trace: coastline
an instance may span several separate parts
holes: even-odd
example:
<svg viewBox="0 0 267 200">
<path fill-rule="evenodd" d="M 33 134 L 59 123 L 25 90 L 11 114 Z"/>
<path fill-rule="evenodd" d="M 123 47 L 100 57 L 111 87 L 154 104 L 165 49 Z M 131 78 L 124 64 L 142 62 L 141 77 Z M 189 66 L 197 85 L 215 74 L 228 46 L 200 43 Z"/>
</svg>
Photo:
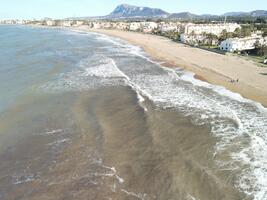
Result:
<svg viewBox="0 0 267 200">
<path fill-rule="evenodd" d="M 114 30 L 92 29 L 85 29 L 81 27 L 71 29 L 82 31 L 94 32 L 104 34 L 122 39 L 132 44 L 140 47 L 154 59 L 159 60 L 164 63 L 163 65 L 167 67 L 179 67 L 188 71 L 195 73 L 195 78 L 211 83 L 211 84 L 223 86 L 227 89 L 240 94 L 244 97 L 261 103 L 265 107 L 267 107 L 267 87 L 263 87 L 267 82 L 267 68 L 257 66 L 256 64 L 250 61 L 229 55 L 222 55 L 196 48 L 190 47 L 186 45 L 174 42 L 167 38 L 154 35 Z M 238 82 L 231 82 L 232 78 L 234 80 L 238 80 Z"/>
<path fill-rule="evenodd" d="M 140 41 L 134 46 L 115 38 L 96 33 L 90 33 L 87 27 L 70 28 L 41 26 L 34 28 L 7 27 L 0 38 L 3 43 L 3 62 L 8 64 L 3 69 L 2 78 L 16 90 L 6 91 L 6 85 L 2 84 L 2 90 L 6 97 L 18 94 L 0 117 L 1 139 L 3 153 L 0 157 L 6 164 L 1 166 L 0 196 L 7 199 L 23 198 L 29 200 L 39 197 L 46 198 L 70 199 L 74 197 L 78 200 L 90 197 L 96 199 L 177 199 L 198 199 L 213 200 L 218 198 L 231 200 L 242 199 L 264 200 L 267 186 L 261 177 L 267 177 L 266 153 L 267 111 L 257 102 L 242 99 L 238 93 L 234 94 L 219 86 L 205 83 L 197 80 L 211 82 L 206 78 L 230 78 L 211 69 L 206 77 L 196 73 L 194 79 L 188 68 L 182 66 L 187 71 L 180 71 L 181 66 L 173 62 L 169 54 L 179 61 L 179 51 L 183 46 L 171 47 L 177 43 L 152 35 L 156 39 L 146 43 L 144 37 L 151 37 L 146 35 L 140 35 Z M 158 57 L 144 53 L 139 42 L 156 52 L 162 50 Z M 200 53 L 188 51 L 184 63 L 189 63 L 191 56 Z M 20 62 L 11 62 L 14 55 L 18 55 Z M 172 69 L 177 69 L 178 78 Z M 166 60 L 160 60 L 160 55 Z M 19 75 L 19 80 L 13 78 Z M 27 192 L 34 187 L 33 192 Z M 136 39 L 137 35 L 129 39 Z M 29 84 L 22 85 L 22 81 Z M 196 48 L 187 48 L 192 51 Z"/>
</svg>

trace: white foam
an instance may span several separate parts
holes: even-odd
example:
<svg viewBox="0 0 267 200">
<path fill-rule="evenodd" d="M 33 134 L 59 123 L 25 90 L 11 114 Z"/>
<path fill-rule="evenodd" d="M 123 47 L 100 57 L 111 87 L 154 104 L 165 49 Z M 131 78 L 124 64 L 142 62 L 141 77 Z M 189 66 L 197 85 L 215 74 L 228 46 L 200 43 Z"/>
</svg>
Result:
<svg viewBox="0 0 267 200">
<path fill-rule="evenodd" d="M 138 193 L 130 192 L 124 189 L 121 189 L 121 191 L 127 194 L 127 195 L 135 197 L 139 199 L 144 200 L 148 199 L 147 196 L 147 194 Z"/>
<path fill-rule="evenodd" d="M 55 146 L 60 145 L 66 143 L 70 143 L 71 140 L 67 138 L 63 138 L 65 139 L 61 139 L 54 142 L 53 142 L 46 144 L 50 146 L 57 145 Z"/>
<path fill-rule="evenodd" d="M 196 198 L 189 194 L 188 194 L 186 198 L 188 200 L 198 200 Z"/>
<path fill-rule="evenodd" d="M 35 178 L 38 178 L 38 176 L 34 174 L 28 174 L 26 175 L 16 175 L 12 176 L 12 184 L 16 185 L 21 184 L 28 183 L 33 181 L 37 179 Z"/>
<path fill-rule="evenodd" d="M 57 129 L 49 131 L 48 131 L 42 134 L 43 136 L 43 134 L 46 135 L 51 135 L 61 133 L 65 130 L 62 129 Z"/>
<path fill-rule="evenodd" d="M 220 138 L 215 149 L 214 155 L 222 154 L 227 152 L 232 157 L 233 161 L 226 163 L 217 163 L 222 167 L 234 168 L 238 164 L 242 170 L 242 166 L 250 166 L 241 172 L 239 180 L 235 186 L 249 195 L 253 196 L 255 200 L 261 200 L 266 197 L 267 187 L 267 181 L 264 181 L 267 175 L 267 146 L 266 142 L 267 124 L 267 113 L 265 108 L 258 103 L 244 98 L 239 94 L 230 91 L 222 87 L 213 85 L 203 81 L 194 78 L 194 74 L 186 72 L 169 69 L 160 66 L 164 71 L 159 76 L 152 73 L 140 74 L 134 74 L 134 76 L 125 75 L 132 88 L 153 101 L 159 106 L 164 108 L 171 107 L 183 112 L 186 116 L 190 116 L 195 124 L 207 124 L 211 125 L 212 132 L 215 136 Z M 148 58 L 142 53 L 138 52 L 141 49 L 136 49 L 128 52 L 154 64 L 158 64 Z M 251 138 L 251 143 L 243 144 L 239 141 L 247 141 L 247 137 Z M 230 152 L 234 145 L 237 152 Z M 246 179 L 251 181 L 244 181 Z"/>
<path fill-rule="evenodd" d="M 196 79 L 191 76 L 185 75 L 175 77 L 171 71 L 168 75 L 152 76 L 141 76 L 133 82 L 137 82 L 140 88 L 150 95 L 148 97 L 161 107 L 172 107 L 184 112 L 185 116 L 191 116 L 193 121 L 198 124 L 210 124 L 213 132 L 215 136 L 220 137 L 220 142 L 218 142 L 215 150 L 215 154 L 225 153 L 234 146 L 238 149 L 235 153 L 227 152 L 235 160 L 232 164 L 228 163 L 230 168 L 237 164 L 241 167 L 247 165 L 250 167 L 241 173 L 239 181 L 236 186 L 249 195 L 253 196 L 255 200 L 260 200 L 266 198 L 267 192 L 267 179 L 267 145 L 266 140 L 267 126 L 266 109 L 253 101 L 245 99 L 240 95 L 229 91 L 224 88 L 218 86 L 214 86 Z M 233 141 L 247 140 L 247 136 L 253 139 L 250 144 L 242 146 L 240 143 L 233 143 Z M 241 149 L 246 149 L 246 151 L 241 153 Z M 245 160 L 244 154 L 248 157 Z M 246 179 L 251 181 L 244 181 Z"/>
<path fill-rule="evenodd" d="M 113 59 L 107 58 L 104 59 L 106 60 L 102 60 L 103 63 L 97 66 L 86 68 L 85 76 L 95 76 L 105 78 L 120 78 L 124 77 L 124 73 L 123 75 L 120 70 L 117 67 Z"/>
<path fill-rule="evenodd" d="M 203 81 L 194 78 L 194 74 L 178 70 L 166 68 L 146 57 L 145 53 L 139 48 L 103 35 L 95 35 L 98 40 L 105 41 L 112 49 L 107 52 L 103 52 L 104 55 L 93 55 L 84 60 L 79 63 L 79 68 L 69 73 L 62 75 L 56 85 L 59 88 L 65 88 L 79 90 L 112 85 L 127 85 L 136 91 L 140 105 L 146 110 L 144 106 L 144 97 L 148 98 L 161 108 L 170 108 L 178 110 L 186 116 L 190 117 L 193 123 L 201 125 L 206 124 L 210 126 L 212 134 L 219 139 L 214 150 L 215 159 L 221 155 L 228 154 L 231 160 L 225 161 L 216 160 L 219 169 L 234 169 L 238 166 L 242 171 L 238 174 L 239 178 L 236 183 L 236 187 L 251 196 L 256 200 L 266 199 L 267 191 L 267 151 L 267 112 L 265 108 L 258 103 L 249 100 L 220 86 L 215 86 Z M 131 67 L 126 66 L 128 63 L 119 64 L 114 57 L 118 52 L 126 56 L 129 63 L 142 60 L 142 64 Z"/>
</svg>

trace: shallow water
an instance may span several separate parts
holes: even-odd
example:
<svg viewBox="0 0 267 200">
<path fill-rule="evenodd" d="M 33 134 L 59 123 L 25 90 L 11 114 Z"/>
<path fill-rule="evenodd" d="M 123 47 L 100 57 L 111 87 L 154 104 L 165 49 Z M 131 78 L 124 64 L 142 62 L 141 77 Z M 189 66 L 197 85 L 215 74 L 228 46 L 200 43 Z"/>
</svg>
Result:
<svg viewBox="0 0 267 200">
<path fill-rule="evenodd" d="M 1 60 L 0 111 L 0 199 L 201 199 L 250 199 L 261 200 L 267 198 L 267 155 L 267 112 L 261 105 L 246 99 L 223 88 L 194 79 L 192 74 L 176 69 L 168 69 L 153 61 L 139 48 L 130 45 L 120 40 L 97 34 L 76 32 L 66 30 L 8 26 L 0 26 L 0 49 Z"/>
</svg>

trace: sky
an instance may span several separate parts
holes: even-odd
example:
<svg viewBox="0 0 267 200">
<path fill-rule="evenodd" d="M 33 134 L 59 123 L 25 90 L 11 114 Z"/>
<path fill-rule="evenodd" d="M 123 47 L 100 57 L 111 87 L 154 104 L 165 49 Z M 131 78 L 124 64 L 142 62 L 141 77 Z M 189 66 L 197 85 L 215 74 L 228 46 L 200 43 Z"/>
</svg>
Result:
<svg viewBox="0 0 267 200">
<path fill-rule="evenodd" d="M 118 5 L 124 3 L 140 6 L 144 6 L 156 8 L 160 8 L 171 13 L 188 11 L 197 14 L 222 14 L 226 12 L 238 11 L 267 10 L 267 0 L 220 0 L 222 1 L 214 0 L 0 0 L 0 19 L 40 19 L 45 17 L 58 18 L 90 16 L 100 16 L 109 14 Z"/>
</svg>

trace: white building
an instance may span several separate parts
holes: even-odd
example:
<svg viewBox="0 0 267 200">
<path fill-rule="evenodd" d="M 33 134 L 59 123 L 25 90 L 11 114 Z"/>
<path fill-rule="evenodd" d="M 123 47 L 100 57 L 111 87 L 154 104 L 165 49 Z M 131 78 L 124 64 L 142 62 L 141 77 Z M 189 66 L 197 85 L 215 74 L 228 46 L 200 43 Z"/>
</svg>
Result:
<svg viewBox="0 0 267 200">
<path fill-rule="evenodd" d="M 81 26 L 85 24 L 85 22 L 83 21 L 75 21 L 73 26 Z"/>
<path fill-rule="evenodd" d="M 73 23 L 73 21 L 63 21 L 62 24 L 62 26 L 67 27 L 71 27 Z"/>
<path fill-rule="evenodd" d="M 222 33 L 223 30 L 225 30 L 228 32 L 233 32 L 238 28 L 242 29 L 241 28 L 241 26 L 239 24 L 235 23 L 229 23 L 221 24 L 223 23 L 213 24 L 195 24 L 189 23 L 184 26 L 184 34 L 187 35 L 191 34 L 192 33 L 197 34 L 210 33 L 214 34 L 218 36 Z"/>
<path fill-rule="evenodd" d="M 129 29 L 131 31 L 136 31 L 141 29 L 141 24 L 138 22 L 132 22 L 131 24 L 130 22 Z"/>
<path fill-rule="evenodd" d="M 158 28 L 158 24 L 154 22 L 141 22 L 140 24 L 141 28 L 144 33 L 151 33 L 153 30 Z"/>
<path fill-rule="evenodd" d="M 180 41 L 184 43 L 194 44 L 196 43 L 200 43 L 206 38 L 202 35 L 191 35 L 181 34 L 180 37 Z"/>
<path fill-rule="evenodd" d="M 168 23 L 162 22 L 160 23 L 159 24 L 159 30 L 162 32 L 177 31 L 178 33 L 179 29 L 179 24 L 171 22 Z"/>
<path fill-rule="evenodd" d="M 57 23 L 53 20 L 46 20 L 46 22 L 45 22 L 47 26 L 55 26 L 56 24 Z"/>
<path fill-rule="evenodd" d="M 267 45 L 267 40 L 266 36 L 264 39 L 262 36 L 250 36 L 252 37 L 238 38 L 232 38 L 222 41 L 220 45 L 219 46 L 220 50 L 231 52 L 238 51 L 246 50 L 250 50 L 255 49 L 255 44 L 258 43 L 261 45 Z"/>
<path fill-rule="evenodd" d="M 91 24 L 91 28 L 98 29 L 102 28 L 101 27 L 101 23 L 97 22 L 92 22 Z"/>
<path fill-rule="evenodd" d="M 129 29 L 129 23 L 121 22 L 117 22 L 115 25 L 115 29 L 121 30 L 125 30 Z"/>
<path fill-rule="evenodd" d="M 16 24 L 18 20 L 4 20 L 0 22 L 2 23 L 0 24 Z"/>
</svg>

